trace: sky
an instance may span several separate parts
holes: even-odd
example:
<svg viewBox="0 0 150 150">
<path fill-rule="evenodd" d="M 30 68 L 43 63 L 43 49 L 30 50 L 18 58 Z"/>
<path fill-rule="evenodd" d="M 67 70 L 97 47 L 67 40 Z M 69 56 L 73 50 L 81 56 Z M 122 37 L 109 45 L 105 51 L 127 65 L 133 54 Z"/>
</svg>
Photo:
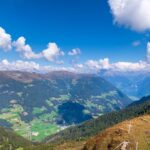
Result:
<svg viewBox="0 0 150 150">
<path fill-rule="evenodd" d="M 98 72 L 104 69 L 115 72 L 140 71 L 150 71 L 150 42 L 149 44 L 150 36 L 150 1 L 148 0 L 123 0 L 46 0 L 0 0 L 0 70 L 11 70 L 42 71 L 58 70 L 60 69 L 84 72 Z"/>
</svg>

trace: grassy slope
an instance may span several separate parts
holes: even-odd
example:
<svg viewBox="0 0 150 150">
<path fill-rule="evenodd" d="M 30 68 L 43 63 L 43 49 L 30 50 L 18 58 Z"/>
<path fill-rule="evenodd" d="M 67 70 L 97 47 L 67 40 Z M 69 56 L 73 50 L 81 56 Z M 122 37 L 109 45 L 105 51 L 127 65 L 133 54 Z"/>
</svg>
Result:
<svg viewBox="0 0 150 150">
<path fill-rule="evenodd" d="M 141 150 L 149 150 L 150 148 L 150 143 L 148 143 L 148 140 L 150 140 L 150 115 L 146 115 L 144 116 L 138 117 L 131 120 L 125 121 L 118 124 L 106 130 L 100 134 L 90 139 L 85 145 L 83 149 L 84 150 L 111 150 L 115 149 L 118 145 L 124 141 L 130 142 L 127 147 L 127 148 L 132 150 L 135 149 L 136 149 L 136 144 L 138 141 L 138 149 Z M 129 126 L 131 123 L 131 128 L 129 133 Z"/>
<path fill-rule="evenodd" d="M 37 146 L 28 147 L 28 148 L 24 150 L 81 150 L 86 142 L 87 141 L 68 141 L 70 142 L 66 142 L 58 144 L 41 144 Z"/>
<path fill-rule="evenodd" d="M 21 148 L 20 149 L 27 146 L 30 146 L 31 144 L 29 141 L 20 136 L 16 135 L 13 131 L 0 127 L 0 150 L 6 150 L 10 148 L 11 147 L 13 149 Z"/>
</svg>

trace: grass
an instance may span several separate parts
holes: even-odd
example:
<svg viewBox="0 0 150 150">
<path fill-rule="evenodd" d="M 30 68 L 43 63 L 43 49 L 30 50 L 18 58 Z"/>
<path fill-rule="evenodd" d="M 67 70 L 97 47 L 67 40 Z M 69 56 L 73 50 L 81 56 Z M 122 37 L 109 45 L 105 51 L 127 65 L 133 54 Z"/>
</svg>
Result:
<svg viewBox="0 0 150 150">
<path fill-rule="evenodd" d="M 107 99 L 109 97 L 115 96 L 117 93 L 117 91 L 109 91 L 111 92 L 101 94 L 101 95 L 96 96 L 92 96 L 92 98 L 99 99 Z"/>
<path fill-rule="evenodd" d="M 20 113 L 24 112 L 23 111 L 23 108 L 19 105 L 15 104 L 12 108 L 7 109 L 3 109 L 2 112 L 4 113 L 0 114 L 0 119 L 3 119 L 14 125 L 12 127 L 17 134 L 23 136 L 23 137 L 28 139 L 29 138 L 29 134 L 30 124 L 31 126 L 31 130 L 32 134 L 39 133 L 36 135 L 32 135 L 32 141 L 40 141 L 44 139 L 45 137 L 55 133 L 61 128 L 54 124 L 49 123 L 52 122 L 55 118 L 56 114 L 57 113 L 53 111 L 52 113 L 48 114 L 43 114 L 38 118 L 33 119 L 30 123 L 25 123 L 25 122 L 21 120 Z M 44 111 L 46 109 L 43 107 L 41 108 L 34 108 L 34 113 L 40 113 Z"/>
<path fill-rule="evenodd" d="M 39 141 L 43 140 L 46 136 L 56 133 L 58 130 L 59 129 L 57 125 L 53 124 L 45 123 L 37 119 L 36 119 L 32 121 L 31 124 L 31 129 L 33 133 L 38 133 L 38 135 L 36 136 L 32 136 L 32 140 L 35 141 Z"/>
<path fill-rule="evenodd" d="M 96 147 L 96 149 L 94 150 L 107 150 L 109 144 L 110 150 L 111 150 L 115 149 L 118 145 L 124 141 L 130 142 L 129 143 L 128 147 L 129 145 L 130 150 L 135 150 L 136 148 L 136 144 L 138 141 L 138 150 L 150 150 L 150 128 L 150 115 L 146 115 L 144 116 L 138 117 L 131 120 L 125 121 L 118 124 L 112 127 L 107 129 L 101 133 L 96 136 L 95 136 L 89 140 L 86 144 L 85 149 L 88 150 L 92 150 L 92 148 Z M 130 132 L 129 129 L 129 125 L 131 125 Z"/>
<path fill-rule="evenodd" d="M 39 118 L 41 119 L 39 120 L 46 121 L 50 121 L 48 122 L 54 121 L 57 114 L 55 111 L 50 112 L 52 113 L 46 114 L 42 114 Z"/>
<path fill-rule="evenodd" d="M 45 112 L 46 108 L 44 106 L 40 108 L 38 107 L 34 107 L 32 113 L 32 114 L 36 115 L 34 114 L 41 114 L 44 110 Z"/>
</svg>

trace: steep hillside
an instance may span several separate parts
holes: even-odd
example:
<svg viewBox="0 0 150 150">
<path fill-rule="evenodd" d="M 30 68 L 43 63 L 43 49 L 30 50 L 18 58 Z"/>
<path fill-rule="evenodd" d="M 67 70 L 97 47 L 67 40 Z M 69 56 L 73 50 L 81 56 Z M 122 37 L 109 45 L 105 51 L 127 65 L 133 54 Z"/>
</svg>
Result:
<svg viewBox="0 0 150 150">
<path fill-rule="evenodd" d="M 31 135 L 30 140 L 39 141 L 43 139 L 47 136 L 55 133 L 69 126 L 74 125 L 101 115 L 105 113 L 120 109 L 128 105 L 131 101 L 128 97 L 123 94 L 116 88 L 111 84 L 103 79 L 95 75 L 87 74 L 76 74 L 74 73 L 61 71 L 48 73 L 49 74 L 40 74 L 24 72 L 10 71 L 6 71 L 4 72 L 0 72 L 0 125 L 10 127 L 16 131 L 19 134 L 27 138 L 27 133 Z"/>
<path fill-rule="evenodd" d="M 138 117 L 131 120 L 125 121 L 118 124 L 104 131 L 96 136 L 89 139 L 82 150 L 121 150 L 119 149 L 126 150 L 132 150 L 136 149 L 143 150 L 149 150 L 150 148 L 150 115 L 146 115 L 144 116 Z"/>
<path fill-rule="evenodd" d="M 128 119 L 132 119 L 132 118 L 140 116 L 144 114 L 150 114 L 150 97 L 145 97 L 144 100 L 142 99 L 138 102 L 131 105 L 125 109 L 123 109 L 123 110 L 110 113 L 103 115 L 96 119 L 93 119 L 82 124 L 72 127 L 71 127 L 52 136 L 46 138 L 46 141 L 49 142 L 57 142 L 69 140 L 83 140 L 94 135 L 95 135 L 101 131 L 118 123 Z"/>
<path fill-rule="evenodd" d="M 86 142 L 87 141 L 67 141 L 62 143 L 56 144 L 49 143 L 51 144 L 45 143 L 34 146 L 31 146 L 24 149 L 25 150 L 81 150 Z"/>
<path fill-rule="evenodd" d="M 0 127 L 0 150 L 17 150 L 15 149 L 22 150 L 20 149 L 31 145 L 31 143 L 27 140 L 23 138 L 20 136 L 16 135 L 13 131 L 6 129 L 2 127 Z"/>
</svg>

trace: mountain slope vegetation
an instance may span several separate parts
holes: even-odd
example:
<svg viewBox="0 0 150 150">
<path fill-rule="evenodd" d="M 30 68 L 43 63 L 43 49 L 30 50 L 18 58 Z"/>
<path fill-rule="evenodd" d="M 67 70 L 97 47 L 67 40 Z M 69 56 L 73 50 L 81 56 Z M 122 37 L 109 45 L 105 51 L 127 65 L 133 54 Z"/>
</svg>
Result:
<svg viewBox="0 0 150 150">
<path fill-rule="evenodd" d="M 45 74 L 39 74 L 26 72 L 10 71 L 0 71 L 0 126 L 10 127 L 16 132 L 26 138 L 28 138 L 26 133 L 31 132 L 31 140 L 36 141 L 40 141 L 49 135 L 56 133 L 65 128 L 85 121 L 99 116 L 105 113 L 124 108 L 127 105 L 132 101 L 111 84 L 105 80 L 95 75 L 89 74 L 78 74 L 69 72 L 61 71 L 52 72 Z"/>
<path fill-rule="evenodd" d="M 22 137 L 18 135 L 15 134 L 12 130 L 1 127 L 0 128 L 0 150 L 10 150 L 8 149 L 16 150 L 20 150 L 25 147 L 28 146 L 32 145 L 31 142 L 30 142 Z"/>
<path fill-rule="evenodd" d="M 82 150 L 114 150 L 114 149 L 118 150 L 123 149 L 127 150 L 128 149 L 132 150 L 136 149 L 143 150 L 149 150 L 150 148 L 150 115 L 145 115 L 126 121 L 122 122 L 112 127 L 107 129 L 101 133 L 89 139 Z"/>
</svg>

